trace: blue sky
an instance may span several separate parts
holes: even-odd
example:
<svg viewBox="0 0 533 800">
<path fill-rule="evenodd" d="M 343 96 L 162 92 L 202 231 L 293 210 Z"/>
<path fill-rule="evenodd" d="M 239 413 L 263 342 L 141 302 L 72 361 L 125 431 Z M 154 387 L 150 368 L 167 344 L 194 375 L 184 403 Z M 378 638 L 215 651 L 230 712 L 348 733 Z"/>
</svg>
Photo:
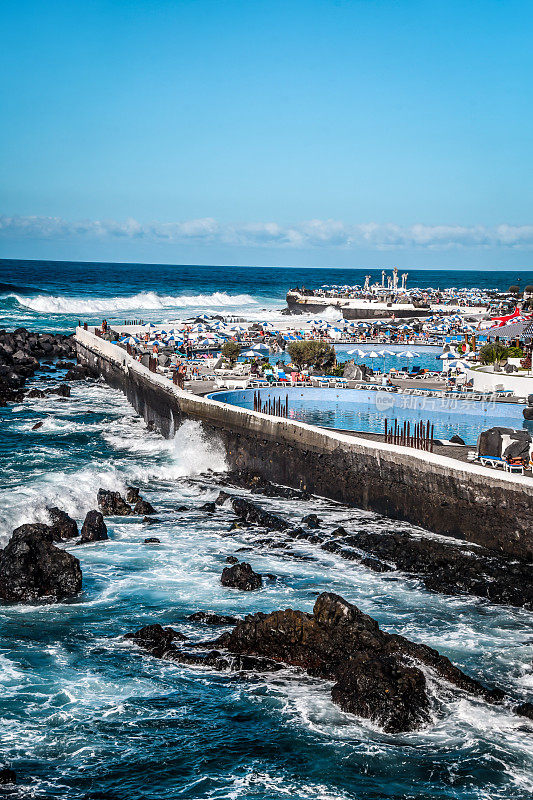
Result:
<svg viewBox="0 0 533 800">
<path fill-rule="evenodd" d="M 315 0 L 277 2 L 220 0 L 33 2 L 4 0 L 1 6 L 0 91 L 0 255 L 7 257 L 136 260 L 197 263 L 368 266 L 531 267 L 533 263 L 532 47 L 533 3 L 513 1 Z"/>
</svg>

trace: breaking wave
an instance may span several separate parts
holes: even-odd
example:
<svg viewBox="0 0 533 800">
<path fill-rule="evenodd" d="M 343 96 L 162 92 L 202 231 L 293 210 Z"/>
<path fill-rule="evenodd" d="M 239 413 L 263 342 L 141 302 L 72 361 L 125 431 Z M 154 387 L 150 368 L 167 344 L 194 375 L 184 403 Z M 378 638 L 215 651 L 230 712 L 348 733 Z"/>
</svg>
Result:
<svg viewBox="0 0 533 800">
<path fill-rule="evenodd" d="M 86 314 L 118 311 L 172 309 L 195 307 L 235 307 L 258 303 L 251 295 L 245 294 L 231 295 L 225 292 L 216 292 L 208 294 L 186 295 L 161 295 L 154 292 L 142 292 L 131 296 L 124 297 L 92 298 L 88 299 L 63 295 L 39 295 L 32 297 L 26 297 L 16 294 L 5 295 L 3 299 L 14 299 L 21 306 L 32 310 L 37 313 L 60 314 Z"/>
</svg>

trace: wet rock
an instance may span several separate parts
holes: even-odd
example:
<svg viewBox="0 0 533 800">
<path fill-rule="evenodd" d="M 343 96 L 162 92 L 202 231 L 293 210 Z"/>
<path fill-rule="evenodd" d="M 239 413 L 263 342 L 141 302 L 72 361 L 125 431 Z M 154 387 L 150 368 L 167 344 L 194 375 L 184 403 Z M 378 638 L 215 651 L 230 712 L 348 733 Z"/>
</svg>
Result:
<svg viewBox="0 0 533 800">
<path fill-rule="evenodd" d="M 75 369 L 77 365 L 73 362 L 69 361 L 60 360 L 56 361 L 55 366 L 58 369 Z"/>
<path fill-rule="evenodd" d="M 146 524 L 160 524 L 161 520 L 159 518 L 151 517 L 143 517 L 143 518 L 142 522 Z"/>
<path fill-rule="evenodd" d="M 160 540 L 156 537 L 149 537 L 144 539 L 144 543 L 147 544 L 159 544 L 160 542 Z"/>
<path fill-rule="evenodd" d="M 107 490 L 100 488 L 97 495 L 97 500 L 100 510 L 104 516 L 124 516 L 131 515 L 133 512 L 130 506 L 125 502 L 120 493 Z"/>
<path fill-rule="evenodd" d="M 95 541 L 101 541 L 109 539 L 103 516 L 99 511 L 93 510 L 87 513 L 81 531 L 81 543 L 85 543 Z"/>
<path fill-rule="evenodd" d="M 189 510 L 187 506 L 183 505 L 181 505 L 177 507 L 176 511 L 180 513 L 186 512 Z"/>
<path fill-rule="evenodd" d="M 263 577 L 264 577 L 271 581 L 277 581 L 277 576 L 271 573 L 265 573 Z"/>
<path fill-rule="evenodd" d="M 57 507 L 47 508 L 51 521 L 51 528 L 55 540 L 77 538 L 79 533 L 76 521 L 65 512 Z"/>
<path fill-rule="evenodd" d="M 238 470 L 229 474 L 226 479 L 231 485 L 247 489 L 254 493 L 263 495 L 269 497 L 280 497 L 286 499 L 309 500 L 310 496 L 307 492 L 275 484 L 264 478 L 247 470 Z"/>
<path fill-rule="evenodd" d="M 216 505 L 215 502 L 206 502 L 200 506 L 200 510 L 203 510 L 210 514 L 215 513 L 216 509 Z"/>
<path fill-rule="evenodd" d="M 348 533 L 344 527 L 340 526 L 338 527 L 332 531 L 331 536 L 336 537 L 343 537 L 348 535 Z"/>
<path fill-rule="evenodd" d="M 33 426 L 32 427 L 32 431 L 40 429 L 43 425 L 44 423 L 43 421 L 39 421 Z"/>
<path fill-rule="evenodd" d="M 238 497 L 231 497 L 231 503 L 234 513 L 242 520 L 256 524 L 269 529 L 281 531 L 290 528 L 289 524 L 279 516 L 266 511 L 254 503 L 246 499 Z"/>
<path fill-rule="evenodd" d="M 26 397 L 29 398 L 42 398 L 46 397 L 46 393 L 43 391 L 36 388 L 32 388 L 27 392 Z"/>
<path fill-rule="evenodd" d="M 58 397 L 69 398 L 71 395 L 71 391 L 70 387 L 66 384 L 61 384 L 58 386 L 54 387 L 45 390 L 45 394 L 51 395 L 51 394 L 60 396 Z"/>
<path fill-rule="evenodd" d="M 126 495 L 125 499 L 127 503 L 131 504 L 135 504 L 140 499 L 140 491 L 138 487 L 128 486 L 126 490 Z"/>
<path fill-rule="evenodd" d="M 172 628 L 163 628 L 158 624 L 148 626 L 132 634 L 127 634 L 125 638 L 130 640 L 154 656 L 192 666 L 210 667 L 217 670 L 241 672 L 274 672 L 284 668 L 278 662 L 260 657 L 243 654 L 222 655 L 221 651 L 214 649 L 203 653 L 210 643 L 196 643 L 196 650 L 185 649 L 182 642 L 187 638 Z"/>
<path fill-rule="evenodd" d="M 230 556 L 232 555 L 228 556 L 225 558 L 226 563 L 233 564 L 239 563 L 239 561 L 237 557 L 235 556 Z"/>
<path fill-rule="evenodd" d="M 13 770 L 7 767 L 2 767 L 0 770 L 0 785 L 15 784 L 17 779 L 16 774 Z"/>
<path fill-rule="evenodd" d="M 335 681 L 331 697 L 343 710 L 371 720 L 390 733 L 413 730 L 429 722 L 429 698 L 424 673 L 419 665 L 430 667 L 435 674 L 457 687 L 492 702 L 502 698 L 502 693 L 489 690 L 457 669 L 449 660 L 427 646 L 413 643 L 401 636 L 381 631 L 377 622 L 337 595 L 325 592 L 318 597 L 312 614 L 289 609 L 268 614 L 259 613 L 248 616 L 230 633 L 222 635 L 214 644 L 234 652 L 261 656 L 305 669 L 311 675 Z"/>
<path fill-rule="evenodd" d="M 385 568 L 391 566 L 420 578 L 427 589 L 448 594 L 472 594 L 497 603 L 533 608 L 533 567 L 528 563 L 478 547 L 471 549 L 453 541 L 449 543 L 430 537 L 415 537 L 405 532 L 378 533 L 362 531 L 325 544 L 321 547 L 332 552 L 342 550 L 345 545 L 370 555 L 372 561 L 365 562 L 362 555 L 360 561 L 377 570 L 376 560 L 382 563 Z"/>
<path fill-rule="evenodd" d="M 133 511 L 134 514 L 139 515 L 152 515 L 156 513 L 156 512 L 152 505 L 147 501 L 140 498 L 135 504 Z"/>
<path fill-rule="evenodd" d="M 533 721 L 533 703 L 529 702 L 525 702 L 513 708 L 513 710 L 517 715 L 525 717 Z"/>
<path fill-rule="evenodd" d="M 219 625 L 223 626 L 230 625 L 235 625 L 242 620 L 238 617 L 227 615 L 217 614 L 213 612 L 198 611 L 192 614 L 187 617 L 188 621 L 204 623 L 212 626 Z"/>
<path fill-rule="evenodd" d="M 143 627 L 138 631 L 131 634 L 126 634 L 125 638 L 149 650 L 157 657 L 163 657 L 166 652 L 174 642 L 187 640 L 185 636 L 179 632 L 169 627 L 164 628 L 159 624 L 153 624 Z"/>
<path fill-rule="evenodd" d="M 223 505 L 231 496 L 230 494 L 222 490 L 221 490 L 214 503 L 218 506 Z"/>
<path fill-rule="evenodd" d="M 252 591 L 262 587 L 262 576 L 254 572 L 250 564 L 246 562 L 241 562 L 223 569 L 221 580 L 222 585 L 226 587 L 236 588 L 245 591 Z"/>
<path fill-rule="evenodd" d="M 5 602 L 29 602 L 39 600 L 50 602 L 59 601 L 75 595 L 82 589 L 82 573 L 78 559 L 53 544 L 53 533 L 49 526 L 39 524 L 22 525 L 13 531 L 12 536 L 4 550 L 0 554 L 0 598 Z"/>
<path fill-rule="evenodd" d="M 320 520 L 316 514 L 312 513 L 302 518 L 302 523 L 308 527 L 314 529 L 320 528 Z"/>
</svg>

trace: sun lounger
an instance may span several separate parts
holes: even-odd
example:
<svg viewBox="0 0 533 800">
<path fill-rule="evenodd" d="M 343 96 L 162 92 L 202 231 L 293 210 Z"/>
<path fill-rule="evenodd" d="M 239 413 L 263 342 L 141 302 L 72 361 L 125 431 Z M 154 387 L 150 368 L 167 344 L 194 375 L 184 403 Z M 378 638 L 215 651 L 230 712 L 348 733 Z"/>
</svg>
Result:
<svg viewBox="0 0 533 800">
<path fill-rule="evenodd" d="M 479 458 L 481 465 L 488 467 L 495 468 L 502 467 L 505 471 L 505 467 L 506 463 L 505 460 L 500 457 L 481 455 Z"/>
</svg>

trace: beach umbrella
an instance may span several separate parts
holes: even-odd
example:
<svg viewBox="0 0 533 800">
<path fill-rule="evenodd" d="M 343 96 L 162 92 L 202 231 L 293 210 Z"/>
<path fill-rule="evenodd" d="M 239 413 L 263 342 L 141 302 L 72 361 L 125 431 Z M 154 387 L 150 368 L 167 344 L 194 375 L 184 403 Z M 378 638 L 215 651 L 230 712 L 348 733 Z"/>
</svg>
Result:
<svg viewBox="0 0 533 800">
<path fill-rule="evenodd" d="M 380 357 L 378 353 L 374 351 L 372 351 L 368 353 L 367 352 L 366 357 L 372 358 L 376 358 Z"/>
<path fill-rule="evenodd" d="M 366 353 L 360 349 L 353 349 L 347 351 L 347 354 L 351 355 L 356 354 L 357 356 L 361 358 L 365 357 Z"/>
</svg>

